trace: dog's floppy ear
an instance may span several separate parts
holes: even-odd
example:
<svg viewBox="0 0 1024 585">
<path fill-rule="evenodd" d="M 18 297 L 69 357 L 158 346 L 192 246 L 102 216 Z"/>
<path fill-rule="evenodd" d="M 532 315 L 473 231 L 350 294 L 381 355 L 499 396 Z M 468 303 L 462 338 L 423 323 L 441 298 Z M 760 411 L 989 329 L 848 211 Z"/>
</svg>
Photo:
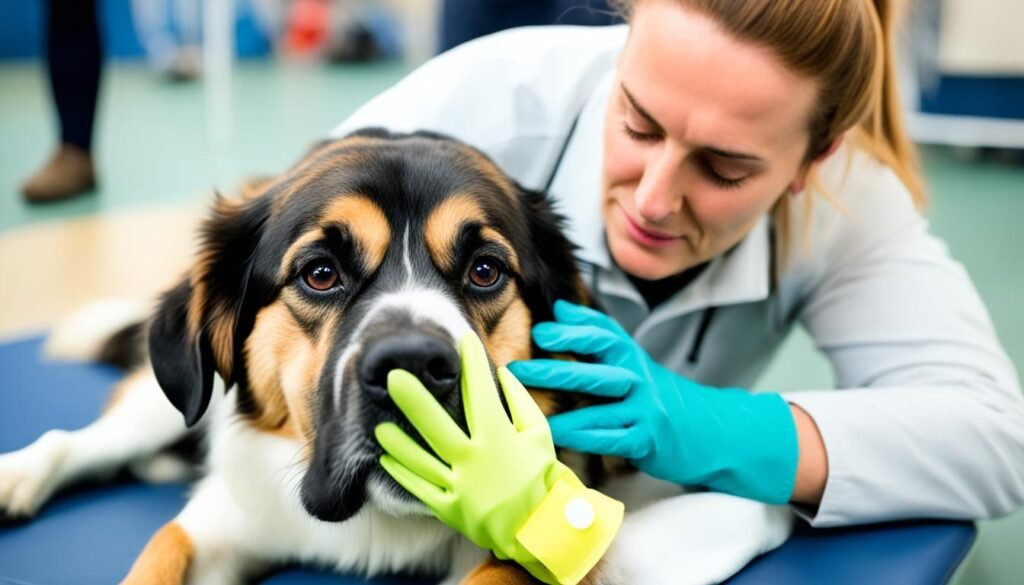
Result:
<svg viewBox="0 0 1024 585">
<path fill-rule="evenodd" d="M 269 196 L 263 196 L 241 201 L 218 198 L 201 229 L 201 240 L 197 261 L 189 276 L 163 297 L 149 327 L 149 346 L 152 365 L 159 384 L 170 401 L 183 414 L 188 427 L 198 422 L 208 407 L 212 392 L 214 371 L 219 373 L 229 388 L 244 372 L 242 345 L 252 328 L 259 302 L 250 289 L 254 254 L 270 211 Z"/>
<path fill-rule="evenodd" d="M 525 286 L 524 296 L 536 323 L 553 319 L 552 308 L 555 300 L 562 299 L 581 304 L 590 304 L 589 297 L 582 281 L 575 259 L 576 246 L 564 235 L 565 218 L 554 210 L 550 200 L 545 193 L 526 189 L 518 185 L 526 225 L 528 226 L 533 256 L 528 262 L 523 262 Z"/>
</svg>

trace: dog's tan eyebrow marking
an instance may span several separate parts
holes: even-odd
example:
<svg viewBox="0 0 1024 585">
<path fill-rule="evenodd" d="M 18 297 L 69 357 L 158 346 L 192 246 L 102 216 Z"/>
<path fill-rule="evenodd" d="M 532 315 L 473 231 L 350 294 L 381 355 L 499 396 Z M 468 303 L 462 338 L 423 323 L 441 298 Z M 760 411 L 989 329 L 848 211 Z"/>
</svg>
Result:
<svg viewBox="0 0 1024 585">
<path fill-rule="evenodd" d="M 495 229 L 487 225 L 487 219 L 480 205 L 472 195 L 462 193 L 450 197 L 439 205 L 432 211 L 425 224 L 424 235 L 428 250 L 436 265 L 445 273 L 456 269 L 454 252 L 456 245 L 456 241 L 463 226 L 468 223 L 475 223 L 481 225 L 480 235 L 486 240 L 498 245 L 506 251 L 511 269 L 518 274 L 520 268 L 515 249 L 508 240 Z"/>
<path fill-rule="evenodd" d="M 391 228 L 382 210 L 369 198 L 360 194 L 347 194 L 338 197 L 326 207 L 321 215 L 316 227 L 304 233 L 286 250 L 279 268 L 279 277 L 283 278 L 288 274 L 297 253 L 307 245 L 324 238 L 324 228 L 343 224 L 365 253 L 364 264 L 369 272 L 376 270 L 382 262 L 391 238 Z"/>
<path fill-rule="evenodd" d="M 457 194 L 448 198 L 432 210 L 425 224 L 424 237 L 428 250 L 436 265 L 444 272 L 448 272 L 454 269 L 455 259 L 454 253 L 455 241 L 463 224 L 472 222 L 484 225 L 486 221 L 486 216 L 477 201 L 471 196 L 467 194 Z"/>
<path fill-rule="evenodd" d="M 445 273 L 455 269 L 455 255 L 456 242 L 464 225 L 470 223 L 481 225 L 480 235 L 485 239 L 496 244 L 505 250 L 512 268 L 515 272 L 519 272 L 519 265 L 515 250 L 509 241 L 496 230 L 486 225 L 487 219 L 480 206 L 472 196 L 465 194 L 460 194 L 449 198 L 434 209 L 425 224 L 424 235 L 428 250 L 436 265 Z"/>
</svg>

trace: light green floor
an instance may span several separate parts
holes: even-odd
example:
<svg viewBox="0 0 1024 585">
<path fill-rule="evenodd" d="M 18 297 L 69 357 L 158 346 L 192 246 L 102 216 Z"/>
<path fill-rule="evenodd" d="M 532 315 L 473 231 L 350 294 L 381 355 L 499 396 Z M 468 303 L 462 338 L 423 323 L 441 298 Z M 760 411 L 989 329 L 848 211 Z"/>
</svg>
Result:
<svg viewBox="0 0 1024 585">
<path fill-rule="evenodd" d="M 165 82 L 138 64 L 119 64 L 106 68 L 102 84 L 95 145 L 101 183 L 99 195 L 51 206 L 33 207 L 22 202 L 16 190 L 26 176 L 47 159 L 53 146 L 56 124 L 43 71 L 34 63 L 0 64 L 0 230 L 43 221 L 134 206 L 199 199 L 217 188 L 231 192 L 241 178 L 281 171 L 356 107 L 400 78 L 409 69 L 401 64 L 326 68 L 314 65 L 278 67 L 266 62 L 243 62 L 236 68 L 232 85 L 233 115 L 228 122 L 232 131 L 226 144 L 211 147 L 204 87 L 200 83 L 178 85 Z"/>
<path fill-rule="evenodd" d="M 205 198 L 216 188 L 230 192 L 240 178 L 279 171 L 295 160 L 313 142 L 359 104 L 397 80 L 408 69 L 401 65 L 325 69 L 317 66 L 283 68 L 256 62 L 239 65 L 232 84 L 234 110 L 229 141 L 217 147 L 209 146 L 203 85 L 167 85 L 136 64 L 116 64 L 105 71 L 96 144 L 102 182 L 98 195 L 41 209 L 22 204 L 16 190 L 22 179 L 48 157 L 54 130 L 50 102 L 42 71 L 33 63 L 0 65 L 0 231 L 51 220 L 132 207 Z M 991 163 L 964 163 L 938 149 L 925 152 L 926 171 L 934 194 L 930 213 L 935 231 L 947 241 L 955 257 L 966 265 L 990 310 L 1001 338 L 1019 370 L 1024 366 L 1024 237 L 1020 226 L 1024 215 L 1024 167 Z M 1024 512 L 1006 519 L 982 523 L 981 541 L 962 576 L 961 583 L 994 585 L 1020 582 L 1024 571 Z M 760 386 L 779 390 L 818 387 L 831 382 L 831 372 L 804 334 L 794 334 Z"/>
</svg>

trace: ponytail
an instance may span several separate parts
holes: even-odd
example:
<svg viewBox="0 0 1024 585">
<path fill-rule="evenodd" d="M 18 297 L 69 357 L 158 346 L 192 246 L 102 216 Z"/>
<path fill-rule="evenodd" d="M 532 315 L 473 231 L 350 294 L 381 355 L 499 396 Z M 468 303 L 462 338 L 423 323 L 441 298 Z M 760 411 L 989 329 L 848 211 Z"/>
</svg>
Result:
<svg viewBox="0 0 1024 585">
<path fill-rule="evenodd" d="M 919 207 L 925 206 L 927 198 L 915 149 L 906 132 L 897 80 L 894 37 L 906 10 L 906 5 L 898 5 L 900 0 L 866 0 L 870 6 L 876 32 L 876 51 L 879 56 L 874 73 L 872 104 L 868 116 L 861 125 L 861 131 L 865 134 L 864 139 L 857 142 L 893 169 L 908 189 L 915 204 Z"/>
</svg>

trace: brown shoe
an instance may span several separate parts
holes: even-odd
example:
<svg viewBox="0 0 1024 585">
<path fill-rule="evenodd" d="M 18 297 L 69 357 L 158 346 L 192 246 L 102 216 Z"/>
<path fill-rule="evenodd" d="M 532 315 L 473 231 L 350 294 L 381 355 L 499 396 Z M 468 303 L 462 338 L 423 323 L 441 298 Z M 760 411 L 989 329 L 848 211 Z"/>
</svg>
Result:
<svg viewBox="0 0 1024 585">
<path fill-rule="evenodd" d="M 39 203 L 65 200 L 93 189 L 96 183 L 92 158 L 90 154 L 78 146 L 64 143 L 45 166 L 24 183 L 21 190 L 25 200 L 31 203 Z"/>
</svg>

